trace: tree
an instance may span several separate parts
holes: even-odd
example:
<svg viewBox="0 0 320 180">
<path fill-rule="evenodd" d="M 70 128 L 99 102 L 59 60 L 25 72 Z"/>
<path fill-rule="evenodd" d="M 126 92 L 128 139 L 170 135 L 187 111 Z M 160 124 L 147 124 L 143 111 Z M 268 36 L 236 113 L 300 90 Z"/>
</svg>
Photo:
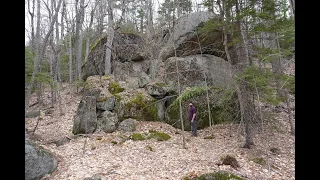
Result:
<svg viewBox="0 0 320 180">
<path fill-rule="evenodd" d="M 37 47 L 36 48 L 35 58 L 34 67 L 31 79 L 27 89 L 25 100 L 25 112 L 27 112 L 29 104 L 29 99 L 33 85 L 34 85 L 35 78 L 38 73 L 39 67 L 39 63 L 43 56 L 45 52 L 47 43 L 50 36 L 53 30 L 54 25 L 56 21 L 51 21 L 48 32 L 46 34 L 41 47 L 40 38 L 40 21 L 41 17 L 40 10 L 40 0 L 37 0 L 37 20 L 36 39 L 35 37 L 36 41 L 35 43 Z M 58 11 L 59 12 L 62 0 L 59 0 L 52 19 L 56 19 L 58 15 Z"/>
<path fill-rule="evenodd" d="M 75 6 L 76 12 L 76 22 L 75 41 L 75 49 L 76 61 L 75 59 L 76 67 L 76 74 L 77 80 L 82 80 L 81 74 L 82 58 L 82 40 L 83 36 L 82 31 L 82 26 L 84 19 L 84 11 L 85 7 L 84 4 L 84 0 L 80 0 L 79 8 L 78 5 L 79 0 L 76 0 Z"/>
<path fill-rule="evenodd" d="M 110 75 L 111 73 L 111 52 L 112 44 L 114 36 L 114 29 L 113 24 L 114 26 L 113 9 L 113 1 L 108 1 L 108 35 L 106 46 L 106 50 L 105 67 L 105 75 Z"/>
</svg>

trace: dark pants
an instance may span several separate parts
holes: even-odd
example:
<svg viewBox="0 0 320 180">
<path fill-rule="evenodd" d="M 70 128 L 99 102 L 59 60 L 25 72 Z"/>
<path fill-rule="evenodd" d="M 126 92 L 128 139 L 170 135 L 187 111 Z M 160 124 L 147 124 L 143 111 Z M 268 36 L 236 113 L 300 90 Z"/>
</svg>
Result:
<svg viewBox="0 0 320 180">
<path fill-rule="evenodd" d="M 193 136 L 197 136 L 197 130 L 196 121 L 192 121 L 194 122 L 191 122 L 191 126 L 192 134 Z"/>
</svg>

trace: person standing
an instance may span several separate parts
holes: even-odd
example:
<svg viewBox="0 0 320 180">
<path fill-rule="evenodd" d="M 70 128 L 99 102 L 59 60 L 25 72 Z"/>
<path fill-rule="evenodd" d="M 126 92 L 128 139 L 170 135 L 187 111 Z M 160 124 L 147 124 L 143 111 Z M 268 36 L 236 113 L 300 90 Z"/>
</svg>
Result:
<svg viewBox="0 0 320 180">
<path fill-rule="evenodd" d="M 189 105 L 189 119 L 191 124 L 192 134 L 193 136 L 197 136 L 197 132 L 196 119 L 196 107 L 194 106 L 192 102 L 190 102 Z"/>
</svg>

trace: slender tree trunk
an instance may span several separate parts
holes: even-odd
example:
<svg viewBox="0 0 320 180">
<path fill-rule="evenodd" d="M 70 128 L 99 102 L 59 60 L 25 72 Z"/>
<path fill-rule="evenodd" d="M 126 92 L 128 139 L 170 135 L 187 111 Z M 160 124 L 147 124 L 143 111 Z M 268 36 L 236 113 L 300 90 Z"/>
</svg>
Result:
<svg viewBox="0 0 320 180">
<path fill-rule="evenodd" d="M 105 75 L 110 75 L 111 73 L 111 50 L 114 36 L 113 21 L 113 2 L 109 1 L 108 2 L 108 36 L 106 46 L 107 46 L 106 49 L 105 67 Z"/>
<path fill-rule="evenodd" d="M 90 14 L 90 22 L 89 27 L 87 31 L 86 47 L 85 56 L 85 62 L 87 61 L 89 53 L 90 42 L 91 38 L 91 30 L 93 22 L 94 14 L 96 6 L 95 4 L 95 6 L 92 10 Z"/>
<path fill-rule="evenodd" d="M 28 0 L 28 11 L 30 15 L 31 19 L 31 50 L 34 54 L 36 48 L 35 44 L 34 25 L 34 14 L 35 4 L 35 0 L 32 1 L 32 12 L 30 9 L 30 0 Z"/>
<path fill-rule="evenodd" d="M 184 125 L 182 113 L 181 97 L 181 88 L 180 83 L 179 70 L 177 58 L 176 53 L 175 45 L 174 44 L 175 54 L 175 61 L 176 67 L 177 79 L 179 94 L 179 107 L 180 119 L 182 131 L 183 144 L 183 148 L 186 149 L 185 143 L 184 130 Z"/>
</svg>

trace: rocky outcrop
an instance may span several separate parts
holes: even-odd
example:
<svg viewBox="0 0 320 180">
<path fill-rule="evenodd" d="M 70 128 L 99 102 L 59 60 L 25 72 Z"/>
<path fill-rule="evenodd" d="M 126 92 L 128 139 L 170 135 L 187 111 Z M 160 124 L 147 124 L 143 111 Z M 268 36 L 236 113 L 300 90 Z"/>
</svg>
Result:
<svg viewBox="0 0 320 180">
<path fill-rule="evenodd" d="M 157 109 L 154 104 L 152 104 L 154 100 L 148 93 L 145 89 L 141 88 L 133 90 L 133 89 L 130 90 L 126 90 L 116 95 L 120 98 L 117 99 L 114 112 L 116 113 L 120 121 L 128 118 L 132 118 L 141 120 L 150 121 L 156 121 L 157 119 Z"/>
<path fill-rule="evenodd" d="M 115 36 L 113 42 L 114 51 L 112 52 L 113 54 L 113 58 L 121 62 L 136 61 L 142 61 L 144 58 L 144 52 L 145 44 L 144 39 L 140 36 L 136 34 L 130 33 L 117 33 L 116 31 Z"/>
<path fill-rule="evenodd" d="M 208 91 L 210 106 L 210 115 L 213 124 L 229 121 L 237 121 L 240 116 L 236 116 L 237 112 L 241 111 L 237 105 L 237 100 L 234 91 L 221 88 L 209 87 Z M 196 117 L 197 125 L 197 129 L 202 129 L 209 126 L 209 116 L 207 102 L 206 91 L 206 87 L 193 87 L 186 90 L 180 96 L 181 100 L 184 123 L 185 130 L 190 130 L 190 123 L 188 115 L 188 105 L 191 100 L 197 109 Z M 175 127 L 180 129 L 181 127 L 179 109 L 179 99 L 176 99 L 167 107 L 166 112 L 165 122 Z"/>
<path fill-rule="evenodd" d="M 148 61 L 135 62 L 129 61 L 131 62 L 121 62 L 117 61 L 113 63 L 113 73 L 116 81 L 126 81 L 129 83 L 130 83 L 129 79 L 136 78 L 147 75 L 147 74 L 149 70 L 149 65 Z M 134 86 L 138 87 L 138 81 L 136 81 Z"/>
<path fill-rule="evenodd" d="M 109 111 L 104 111 L 101 115 L 101 117 L 98 117 L 98 128 L 105 132 L 106 133 L 111 133 L 115 131 L 116 130 L 116 126 L 118 122 L 118 120 L 115 114 Z"/>
<path fill-rule="evenodd" d="M 155 82 L 157 83 L 150 83 L 145 86 L 146 89 L 151 96 L 157 99 L 160 99 L 164 97 L 169 94 L 170 90 L 171 92 L 171 87 L 170 87 L 163 83 L 159 83 Z"/>
<path fill-rule="evenodd" d="M 25 140 L 25 180 L 39 180 L 44 176 L 51 173 L 56 169 L 57 165 L 57 161 L 53 155 L 47 151 L 33 143 L 27 138 Z"/>
<path fill-rule="evenodd" d="M 112 61 L 112 71 L 116 72 L 114 63 L 117 62 L 123 63 L 126 62 L 132 62 L 141 61 L 145 59 L 144 55 L 143 50 L 145 46 L 145 43 L 142 37 L 138 35 L 130 33 L 120 33 L 116 32 L 113 40 Z M 105 54 L 106 48 L 105 44 L 107 41 L 107 35 L 99 40 L 97 42 L 91 50 L 88 56 L 88 59 L 82 67 L 83 76 L 83 80 L 86 80 L 89 76 L 98 75 L 104 75 L 104 70 Z"/>
<path fill-rule="evenodd" d="M 87 134 L 92 133 L 96 130 L 97 124 L 96 104 L 96 97 L 92 96 L 84 96 L 82 100 L 80 101 L 74 120 L 73 129 L 72 133 L 75 134 Z"/>
<path fill-rule="evenodd" d="M 166 84 L 170 86 L 172 90 L 178 93 L 178 87 L 177 78 L 179 77 L 181 87 L 181 91 L 187 87 L 198 86 L 205 86 L 205 78 L 206 76 L 207 85 L 210 86 L 223 87 L 230 88 L 232 80 L 228 73 L 229 71 L 228 63 L 221 58 L 211 55 L 191 55 L 193 56 L 181 57 L 176 58 L 174 57 L 169 58 L 166 62 L 165 70 L 167 75 L 165 79 Z M 176 59 L 178 63 L 179 72 L 179 76 L 177 75 L 176 66 Z"/>
<path fill-rule="evenodd" d="M 136 120 L 131 118 L 124 120 L 119 124 L 119 130 L 126 132 L 131 132 L 136 130 Z"/>
<path fill-rule="evenodd" d="M 196 12 L 183 16 L 178 19 L 172 32 L 167 42 L 161 50 L 159 56 L 161 60 L 166 60 L 167 58 L 175 56 L 175 49 L 176 51 L 176 57 L 182 57 L 191 55 L 202 54 L 209 54 L 217 56 L 227 60 L 224 51 L 223 41 L 222 30 L 218 28 L 216 29 L 212 29 L 206 30 L 207 27 L 212 27 L 219 22 L 218 18 L 214 16 L 211 12 Z M 206 27 L 206 25 L 210 23 L 210 25 Z M 234 57 L 231 52 L 231 57 Z"/>
</svg>

